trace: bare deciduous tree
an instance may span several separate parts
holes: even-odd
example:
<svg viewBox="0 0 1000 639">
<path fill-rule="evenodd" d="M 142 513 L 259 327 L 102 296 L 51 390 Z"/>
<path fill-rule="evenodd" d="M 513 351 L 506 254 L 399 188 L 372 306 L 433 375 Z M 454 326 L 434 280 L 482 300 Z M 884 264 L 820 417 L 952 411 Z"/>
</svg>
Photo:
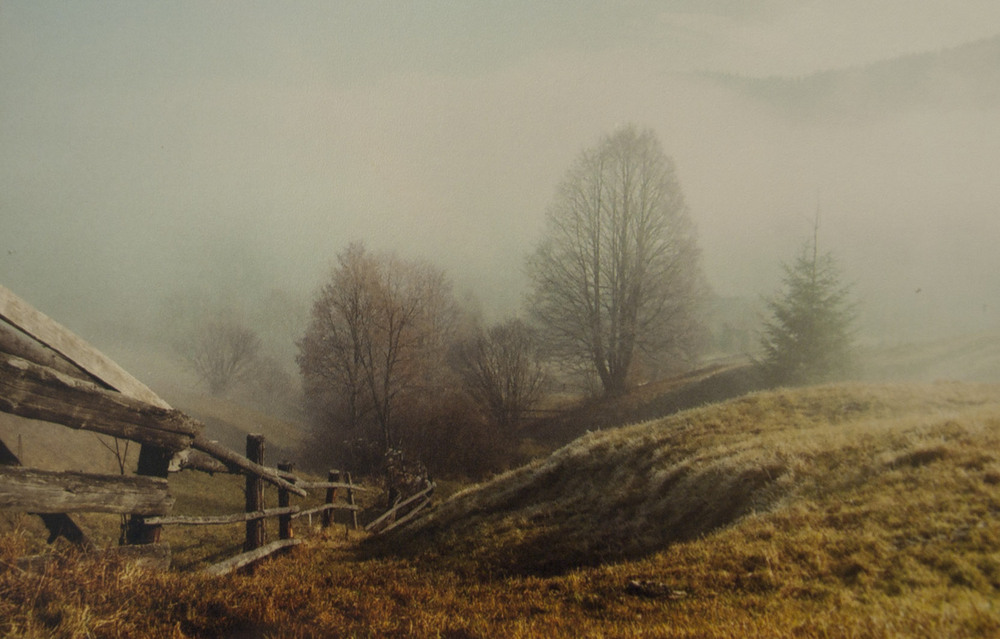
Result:
<svg viewBox="0 0 1000 639">
<path fill-rule="evenodd" d="M 212 395 L 221 395 L 235 384 L 243 381 L 254 370 L 261 347 L 261 340 L 255 332 L 234 319 L 222 317 L 207 321 L 199 328 L 188 344 L 185 355 L 189 365 L 206 385 Z"/>
<path fill-rule="evenodd" d="M 354 243 L 338 256 L 338 262 L 328 282 L 321 290 L 313 306 L 311 322 L 299 344 L 298 360 L 305 383 L 306 393 L 344 426 L 355 430 L 369 422 L 375 426 L 385 451 L 399 446 L 400 434 L 393 412 L 407 394 L 432 384 L 436 370 L 440 370 L 446 343 L 454 322 L 455 308 L 449 283 L 441 271 L 423 262 L 404 261 L 393 255 L 376 255 L 367 251 L 362 243 Z"/>
<path fill-rule="evenodd" d="M 627 126 L 604 138 L 597 146 L 583 151 L 562 182 L 548 211 L 546 236 L 528 260 L 528 270 L 534 287 L 528 305 L 554 354 L 586 364 L 596 372 L 606 393 L 615 394 L 625 389 L 634 358 L 640 351 L 648 357 L 690 357 L 697 342 L 696 308 L 704 286 L 695 234 L 671 160 L 665 155 L 653 132 Z"/>
<path fill-rule="evenodd" d="M 540 397 L 545 376 L 534 333 L 526 323 L 518 319 L 512 319 L 485 330 L 479 329 L 476 334 L 459 346 L 457 362 L 464 384 L 470 394 L 496 425 L 505 428 L 515 427 L 520 421 L 525 411 L 531 408 Z"/>
</svg>

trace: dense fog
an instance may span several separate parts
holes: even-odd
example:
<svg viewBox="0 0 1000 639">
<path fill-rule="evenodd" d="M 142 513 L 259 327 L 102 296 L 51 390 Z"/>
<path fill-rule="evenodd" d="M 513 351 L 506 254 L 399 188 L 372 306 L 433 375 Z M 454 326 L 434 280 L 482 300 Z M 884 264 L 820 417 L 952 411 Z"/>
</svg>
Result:
<svg viewBox="0 0 1000 639">
<path fill-rule="evenodd" d="M 0 283 L 99 345 L 174 330 L 184 308 L 227 304 L 257 318 L 287 355 L 304 324 L 304 310 L 337 253 L 352 240 L 434 262 L 449 272 L 459 294 L 473 293 L 488 317 L 516 314 L 525 291 L 524 260 L 539 236 L 556 185 L 579 152 L 623 122 L 653 128 L 674 163 L 698 230 L 706 274 L 715 295 L 756 303 L 780 284 L 781 262 L 790 260 L 820 222 L 819 243 L 838 258 L 861 303 L 860 338 L 874 346 L 991 330 L 1000 326 L 1000 179 L 1000 5 L 990 1 L 904 3 L 678 1 L 540 6 L 526 1 L 487 6 L 476 3 L 168 3 L 164 4 L 3 2 L 0 17 Z"/>
</svg>

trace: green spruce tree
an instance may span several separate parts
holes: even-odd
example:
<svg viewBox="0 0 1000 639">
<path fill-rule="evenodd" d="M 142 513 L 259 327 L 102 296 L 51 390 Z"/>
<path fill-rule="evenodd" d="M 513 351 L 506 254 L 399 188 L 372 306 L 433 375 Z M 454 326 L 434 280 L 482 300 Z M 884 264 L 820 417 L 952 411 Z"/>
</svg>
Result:
<svg viewBox="0 0 1000 639">
<path fill-rule="evenodd" d="M 838 266 L 832 254 L 818 252 L 817 238 L 814 234 L 813 243 L 805 246 L 792 264 L 784 264 L 783 290 L 765 301 L 771 317 L 765 322 L 761 343 L 763 354 L 758 363 L 769 383 L 779 385 L 807 385 L 845 378 L 855 369 L 854 324 L 857 309 L 851 299 L 851 288 L 842 283 Z"/>
</svg>

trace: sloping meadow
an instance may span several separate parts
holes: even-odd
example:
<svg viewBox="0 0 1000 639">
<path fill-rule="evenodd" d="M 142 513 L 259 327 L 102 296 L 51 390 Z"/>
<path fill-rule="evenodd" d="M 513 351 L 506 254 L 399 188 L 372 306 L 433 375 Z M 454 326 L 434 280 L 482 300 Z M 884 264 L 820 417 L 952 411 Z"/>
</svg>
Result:
<svg viewBox="0 0 1000 639">
<path fill-rule="evenodd" d="M 945 477 L 935 477 L 935 468 L 964 474 L 986 501 L 976 506 L 967 498 L 954 509 L 979 508 L 956 517 L 959 526 L 978 525 L 978 517 L 993 516 L 994 486 L 1000 479 L 1000 386 L 940 383 L 927 385 L 837 385 L 753 394 L 724 404 L 692 410 L 664 419 L 606 431 L 591 432 L 546 458 L 455 495 L 426 517 L 388 540 L 395 552 L 436 558 L 495 574 L 558 574 L 575 567 L 644 557 L 678 542 L 700 538 L 751 516 L 822 507 L 854 498 L 859 490 L 898 489 L 898 481 L 911 485 L 911 493 L 895 495 L 903 508 L 910 499 L 915 505 Z M 901 536 L 910 523 L 899 521 Z"/>
</svg>

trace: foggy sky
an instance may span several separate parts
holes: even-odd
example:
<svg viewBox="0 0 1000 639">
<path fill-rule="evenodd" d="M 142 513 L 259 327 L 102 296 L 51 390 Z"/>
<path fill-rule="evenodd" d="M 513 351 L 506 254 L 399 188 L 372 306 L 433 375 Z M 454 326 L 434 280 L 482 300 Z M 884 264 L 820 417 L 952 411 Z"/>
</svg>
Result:
<svg viewBox="0 0 1000 639">
<path fill-rule="evenodd" d="M 756 298 L 778 286 L 779 261 L 791 261 L 821 211 L 821 243 L 837 254 L 867 307 L 866 330 L 878 340 L 900 335 L 895 325 L 964 331 L 1000 325 L 1000 210 L 1000 115 L 995 110 L 918 108 L 862 120 L 794 121 L 697 74 L 708 71 L 754 76 L 799 76 L 951 47 L 1000 33 L 1000 4 L 990 0 L 904 2 L 685 0 L 617 3 L 319 2 L 38 3 L 0 2 L 0 282 L 61 321 L 85 332 L 115 316 L 146 319 L 179 291 L 216 298 L 259 299 L 276 287 L 308 296 L 324 277 L 333 257 L 352 240 L 431 260 L 449 271 L 459 293 L 473 290 L 491 316 L 515 312 L 524 292 L 523 260 L 538 239 L 556 185 L 578 153 L 623 122 L 652 127 L 674 162 L 698 230 L 708 280 L 718 294 Z"/>
</svg>

